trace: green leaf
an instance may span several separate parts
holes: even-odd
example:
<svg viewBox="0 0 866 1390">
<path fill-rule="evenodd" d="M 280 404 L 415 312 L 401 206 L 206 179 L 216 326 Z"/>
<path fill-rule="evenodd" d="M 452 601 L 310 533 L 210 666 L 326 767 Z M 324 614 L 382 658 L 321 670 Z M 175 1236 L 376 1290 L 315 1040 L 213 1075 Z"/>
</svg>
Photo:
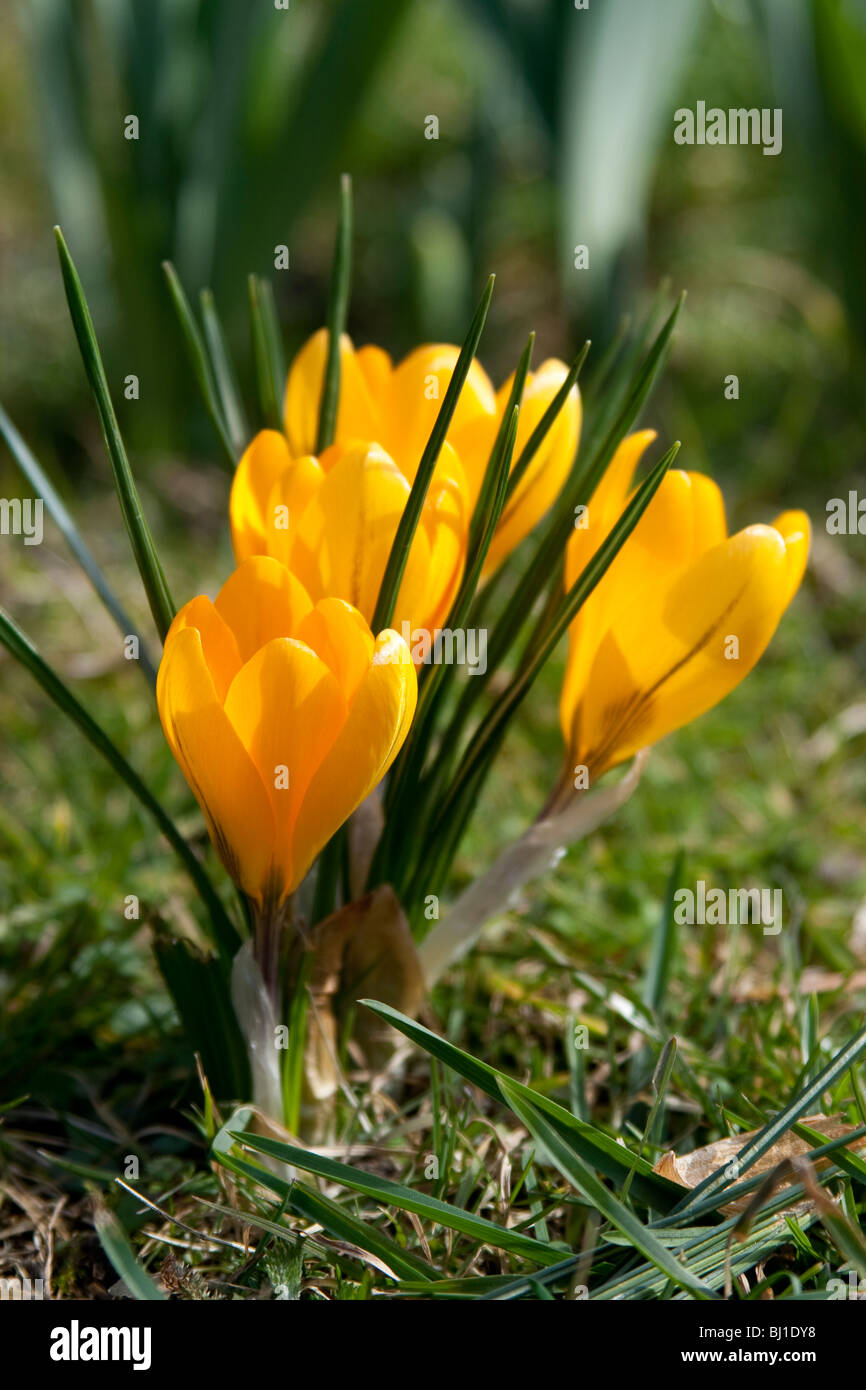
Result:
<svg viewBox="0 0 866 1390">
<path fill-rule="evenodd" d="M 264 280 L 253 273 L 248 278 L 252 341 L 260 409 L 265 427 L 282 432 L 283 425 L 280 398 L 283 383 L 277 384 L 278 367 L 273 359 L 274 345 L 273 328 L 268 326 L 268 314 L 265 306 L 267 294 Z"/>
<path fill-rule="evenodd" d="M 327 313 L 327 354 L 320 403 L 316 450 L 318 455 L 334 442 L 339 408 L 341 362 L 340 346 L 347 320 L 351 285 L 352 247 L 352 188 L 350 175 L 342 174 L 340 184 L 340 206 Z"/>
<path fill-rule="evenodd" d="M 543 1266 L 559 1262 L 563 1252 L 516 1231 L 507 1229 L 465 1210 L 381 1177 L 282 1142 L 262 1136 L 232 1133 L 231 1137 L 258 1152 L 328 1180 L 338 1183 L 386 1205 L 413 1213 L 426 1220 L 459 1232 L 475 1240 L 530 1260 Z"/>
<path fill-rule="evenodd" d="M 159 1289 L 138 1260 L 123 1228 L 117 1218 L 103 1207 L 96 1215 L 95 1226 L 102 1248 L 119 1276 L 136 1299 L 142 1301 L 166 1301 L 166 1294 Z"/>
<path fill-rule="evenodd" d="M 623 1184 L 634 1167 L 633 1191 L 639 1199 L 658 1210 L 668 1211 L 682 1195 L 681 1187 L 655 1173 L 647 1162 L 632 1153 L 596 1127 L 578 1118 L 549 1098 L 517 1082 L 511 1082 L 519 1094 L 542 1110 L 573 1150 L 614 1182 Z M 442 1062 L 495 1100 L 501 1100 L 500 1082 L 511 1080 L 503 1074 L 391 1007 L 369 999 L 359 1001 L 425 1051 Z"/>
<path fill-rule="evenodd" d="M 397 1277 L 427 1280 L 435 1278 L 435 1272 L 428 1262 L 405 1250 L 371 1223 L 354 1217 L 336 1203 L 299 1181 L 289 1182 L 257 1164 L 250 1163 L 234 1154 L 231 1150 L 236 1142 L 232 1132 L 245 1129 L 253 1113 L 246 1108 L 235 1113 L 215 1136 L 212 1146 L 213 1156 L 221 1165 L 236 1174 L 247 1178 L 276 1194 L 287 1209 L 309 1221 L 319 1224 L 332 1239 L 348 1242 L 384 1261 Z M 248 1135 L 241 1136 L 246 1143 Z"/>
<path fill-rule="evenodd" d="M 477 729 L 453 782 L 440 801 L 427 844 L 449 825 L 453 829 L 455 822 L 465 823 L 480 789 L 479 779 L 486 775 L 513 714 L 525 698 L 538 674 L 581 607 L 592 592 L 638 523 L 679 450 L 678 442 L 661 458 L 633 496 L 609 534 L 587 564 L 563 599 L 546 634 L 533 650 L 530 659 L 519 669 L 503 694 L 499 697 Z"/>
<path fill-rule="evenodd" d="M 238 384 L 213 294 L 210 289 L 203 289 L 200 294 L 200 303 L 204 335 L 222 415 L 229 439 L 233 458 L 239 458 L 251 437 L 250 430 Z"/>
<path fill-rule="evenodd" d="M 626 1237 L 629 1243 L 678 1286 L 702 1300 L 714 1300 L 718 1297 L 714 1291 L 694 1276 L 638 1218 L 609 1191 L 591 1170 L 564 1141 L 562 1137 L 536 1105 L 527 1101 L 519 1088 L 506 1079 L 501 1079 L 500 1089 L 505 1101 L 547 1153 L 550 1159 L 566 1179 L 591 1205 Z"/>
<path fill-rule="evenodd" d="M 175 612 L 174 606 L 147 522 L 144 516 L 114 410 L 91 318 L 79 277 L 59 227 L 54 229 L 66 295 L 85 370 L 93 393 L 126 527 L 154 620 L 161 638 L 165 637 Z"/>
<path fill-rule="evenodd" d="M 0 431 L 21 471 L 44 502 L 72 552 L 122 634 L 137 636 L 139 641 L 139 664 L 150 684 L 155 685 L 156 670 L 142 638 L 116 596 L 104 574 L 82 538 L 72 517 L 44 471 L 4 410 L 0 406 Z"/>
<path fill-rule="evenodd" d="M 154 943 L 154 953 L 161 972 L 178 1011 L 186 1036 L 193 1051 L 201 1055 L 204 1072 L 218 1099 L 236 1100 L 250 1093 L 250 1073 L 247 1051 L 232 1004 L 227 971 L 222 962 L 211 956 L 203 956 L 185 939 L 174 940 L 160 933 Z"/>
<path fill-rule="evenodd" d="M 240 945 L 240 938 L 200 862 L 165 811 L 110 739 L 40 656 L 25 635 L 4 610 L 0 607 L 0 642 L 30 673 L 58 707 L 66 714 L 126 784 L 152 817 L 178 856 L 208 910 L 214 943 L 225 960 L 230 962 Z"/>
<path fill-rule="evenodd" d="M 377 633 L 388 626 L 392 618 L 408 556 L 434 470 L 461 392 L 473 360 L 488 313 L 495 277 L 490 276 L 462 347 L 436 420 L 425 448 L 390 551 L 371 626 L 372 632 Z"/>
<path fill-rule="evenodd" d="M 218 398 L 214 374 L 209 361 L 204 341 L 174 266 L 170 261 L 163 261 L 163 269 L 171 297 L 181 329 L 188 355 L 208 413 L 221 445 L 225 462 L 233 470 L 237 461 L 237 453 L 231 442 L 226 421 Z"/>
<path fill-rule="evenodd" d="M 578 379 L 592 343 L 588 339 L 572 363 L 562 384 L 542 416 L 526 443 L 509 477 L 507 498 L 510 499 L 558 416 Z"/>
</svg>

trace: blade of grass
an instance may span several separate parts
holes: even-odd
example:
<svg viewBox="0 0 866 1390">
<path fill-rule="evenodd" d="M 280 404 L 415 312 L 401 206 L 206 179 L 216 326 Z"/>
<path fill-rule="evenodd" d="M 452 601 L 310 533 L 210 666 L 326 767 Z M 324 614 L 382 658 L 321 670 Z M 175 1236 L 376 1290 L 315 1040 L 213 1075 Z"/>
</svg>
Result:
<svg viewBox="0 0 866 1390">
<path fill-rule="evenodd" d="M 798 1092 L 783 1110 L 777 1115 L 736 1154 L 737 1171 L 741 1176 L 765 1153 L 813 1106 L 819 1105 L 822 1094 L 834 1085 L 866 1050 L 866 1026 L 864 1026 L 808 1084 Z M 692 1190 L 676 1209 L 679 1214 L 691 1210 L 698 1202 L 722 1191 L 729 1180 L 726 1176 L 729 1162 L 708 1176 Z"/>
<path fill-rule="evenodd" d="M 0 431 L 13 457 L 24 475 L 44 502 L 72 552 L 123 636 L 134 635 L 139 638 L 139 665 L 151 685 L 155 685 L 156 671 L 143 639 L 117 598 L 104 574 L 82 538 L 74 521 L 46 474 L 4 410 L 0 406 Z"/>
<path fill-rule="evenodd" d="M 719 1296 L 711 1288 L 693 1275 L 624 1204 L 610 1192 L 589 1168 L 563 1140 L 561 1136 L 534 1104 L 528 1102 L 515 1085 L 507 1080 L 500 1081 L 500 1089 L 504 1100 L 548 1154 L 550 1159 L 567 1181 L 603 1216 L 625 1236 L 630 1244 L 678 1286 L 701 1300 L 714 1300 Z"/>
<path fill-rule="evenodd" d="M 337 1183 L 383 1204 L 413 1213 L 421 1218 L 538 1264 L 544 1266 L 559 1262 L 563 1252 L 516 1231 L 504 1228 L 482 1217 L 379 1176 L 268 1137 L 232 1132 L 230 1136 L 247 1147 L 319 1177 Z"/>
<path fill-rule="evenodd" d="M 496 277 L 490 275 L 462 347 L 434 426 L 424 450 L 391 549 L 379 593 L 371 627 L 375 634 L 390 624 L 414 535 L 420 518 L 428 488 L 457 403 L 476 351 L 486 319 Z"/>
<path fill-rule="evenodd" d="M 151 534 L 144 516 L 114 410 L 96 337 L 81 283 L 59 226 L 55 234 L 66 295 L 85 370 L 95 401 L 127 532 L 159 635 L 164 638 L 176 610 L 172 600 Z"/>
<path fill-rule="evenodd" d="M 154 1282 L 138 1260 L 123 1228 L 115 1215 L 102 1206 L 97 1212 L 95 1224 L 100 1243 L 113 1267 L 135 1299 L 143 1301 L 164 1301 L 167 1296 Z"/>
<path fill-rule="evenodd" d="M 4 610 L 0 607 L 0 642 L 29 672 L 57 706 L 66 714 L 126 784 L 152 817 L 180 859 L 208 910 L 214 943 L 224 960 L 230 961 L 241 944 L 239 936 L 202 865 L 163 808 L 107 735 L 44 661 L 25 635 Z"/>
<path fill-rule="evenodd" d="M 519 1093 L 542 1110 L 575 1151 L 607 1177 L 622 1185 L 634 1165 L 633 1189 L 637 1197 L 659 1210 L 668 1211 L 682 1194 L 679 1186 L 655 1173 L 650 1165 L 638 1156 L 637 1161 L 632 1153 L 596 1127 L 578 1118 L 549 1098 L 519 1083 L 512 1082 Z M 436 1058 L 495 1100 L 501 1100 L 500 1082 L 510 1078 L 389 1006 L 367 999 L 359 1001 L 430 1055 Z"/>
<path fill-rule="evenodd" d="M 335 438 L 339 404 L 341 361 L 341 339 L 346 327 L 351 286 L 352 252 L 352 188 L 350 175 L 343 173 L 340 182 L 339 215 L 327 310 L 327 328 L 328 336 L 327 355 L 320 402 L 316 452 L 320 453 L 332 444 Z"/>
<path fill-rule="evenodd" d="M 246 1128 L 253 1113 L 250 1109 L 241 1109 L 232 1115 L 213 1140 L 212 1153 L 217 1162 L 237 1175 L 246 1177 L 280 1197 L 286 1208 L 305 1219 L 319 1224 L 331 1238 L 348 1242 L 384 1261 L 397 1277 L 428 1280 L 435 1278 L 436 1272 L 428 1262 L 404 1249 L 370 1223 L 354 1217 L 334 1202 L 299 1181 L 290 1183 L 266 1169 L 236 1156 L 232 1151 L 235 1142 L 232 1133 Z"/>
</svg>

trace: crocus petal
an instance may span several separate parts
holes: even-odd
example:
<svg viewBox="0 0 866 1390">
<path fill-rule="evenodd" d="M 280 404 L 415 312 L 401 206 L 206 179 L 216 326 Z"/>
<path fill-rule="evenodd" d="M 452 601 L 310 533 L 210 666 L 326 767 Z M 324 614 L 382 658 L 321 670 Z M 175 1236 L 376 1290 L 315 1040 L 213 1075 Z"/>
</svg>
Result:
<svg viewBox="0 0 866 1390">
<path fill-rule="evenodd" d="M 709 550 L 681 572 L 671 585 L 645 591 L 606 633 L 595 657 L 574 731 L 579 748 L 578 761 L 587 763 L 597 774 L 695 718 L 721 700 L 751 670 L 767 646 L 790 596 L 785 544 L 778 530 L 767 526 L 752 526 Z"/>
<path fill-rule="evenodd" d="M 249 897 L 259 901 L 274 875 L 275 825 L 270 800 L 258 772 L 224 710 L 206 662 L 199 632 L 193 627 L 179 627 L 167 637 L 157 683 L 157 700 L 160 717 L 167 739 L 206 818 L 211 838 L 228 873 Z"/>
<path fill-rule="evenodd" d="M 314 454 L 316 450 L 320 403 L 328 346 L 328 331 L 322 328 L 314 334 L 301 349 L 294 360 L 288 376 L 285 404 L 285 426 L 290 452 L 296 456 Z M 350 337 L 344 333 L 341 338 L 340 360 L 341 364 L 339 404 L 336 426 L 337 437 L 344 439 L 356 438 L 375 439 L 381 436 L 379 417 L 364 374 L 359 364 Z"/>
<path fill-rule="evenodd" d="M 653 430 L 645 430 L 627 436 L 620 444 L 589 502 L 587 509 L 566 548 L 565 571 L 565 588 L 570 589 L 606 538 L 624 508 L 636 468 L 645 450 L 657 437 Z M 604 630 L 604 608 L 597 598 L 608 578 L 609 570 L 578 614 L 569 630 L 569 652 L 560 701 L 560 716 L 565 740 L 569 742 L 577 703 L 585 689 L 591 664 Z"/>
<path fill-rule="evenodd" d="M 350 705 L 368 669 L 374 653 L 375 643 L 367 623 L 357 609 L 340 599 L 329 597 L 319 601 L 300 623 L 297 637 L 314 651 L 335 675 L 346 702 Z"/>
<path fill-rule="evenodd" d="M 303 873 L 339 825 L 343 823 L 383 777 L 403 744 L 414 714 L 417 697 L 417 681 L 408 648 L 396 631 L 384 630 L 376 640 L 375 652 L 367 673 L 360 684 L 343 727 L 311 783 L 299 813 L 295 829 L 295 874 Z"/>
<path fill-rule="evenodd" d="M 390 377 L 393 370 L 393 364 L 390 356 L 385 350 L 373 345 L 367 345 L 357 350 L 356 356 L 358 365 L 366 381 L 372 400 L 381 406 L 389 387 Z"/>
<path fill-rule="evenodd" d="M 452 376 L 460 351 L 452 345 L 435 344 L 420 347 L 407 356 L 391 374 L 385 410 L 385 434 L 382 441 L 411 482 L 414 477 Z M 479 414 L 495 418 L 496 400 L 492 384 L 478 361 L 474 359 L 458 399 L 449 433 L 456 435 Z"/>
<path fill-rule="evenodd" d="M 789 588 L 788 601 L 792 598 L 801 583 L 807 563 L 811 536 L 811 524 L 805 512 L 798 510 L 782 512 L 773 522 L 773 526 L 782 535 L 786 549 L 786 564 Z"/>
<path fill-rule="evenodd" d="M 275 481 L 287 470 L 291 461 L 287 442 L 283 434 L 274 430 L 263 430 L 258 433 L 244 452 L 235 472 L 230 495 L 229 511 L 233 546 L 236 560 L 239 563 L 250 555 L 267 552 L 266 539 L 272 520 L 267 510 L 268 500 Z"/>
<path fill-rule="evenodd" d="M 335 676 L 318 656 L 303 643 L 286 637 L 268 641 L 241 669 L 230 687 L 225 704 L 225 713 L 259 773 L 270 799 L 276 828 L 276 859 L 283 868 L 288 892 L 299 882 L 293 863 L 293 830 L 297 811 L 328 749 L 332 746 L 345 721 L 346 704 Z"/>
<path fill-rule="evenodd" d="M 267 642 L 274 638 L 294 635 L 302 619 L 312 607 L 311 599 L 299 579 L 277 560 L 257 554 L 239 565 L 223 586 L 215 601 L 215 607 L 235 635 L 242 662 L 247 662 Z"/>
<path fill-rule="evenodd" d="M 176 633 L 185 628 L 196 629 L 199 633 L 204 659 L 212 677 L 217 698 L 222 702 L 231 682 L 241 665 L 241 659 L 236 639 L 229 626 L 207 596 L 201 594 L 185 604 L 175 616 L 166 636 L 166 646 Z"/>
<path fill-rule="evenodd" d="M 301 518 L 292 542 L 292 568 L 315 599 L 337 595 L 358 608 L 369 622 L 373 614 L 393 539 L 409 493 L 409 485 L 398 467 L 379 445 L 372 444 L 348 449 L 332 467 Z M 424 583 L 429 583 L 429 545 L 422 530 L 417 531 L 405 580 L 422 596 Z"/>
</svg>

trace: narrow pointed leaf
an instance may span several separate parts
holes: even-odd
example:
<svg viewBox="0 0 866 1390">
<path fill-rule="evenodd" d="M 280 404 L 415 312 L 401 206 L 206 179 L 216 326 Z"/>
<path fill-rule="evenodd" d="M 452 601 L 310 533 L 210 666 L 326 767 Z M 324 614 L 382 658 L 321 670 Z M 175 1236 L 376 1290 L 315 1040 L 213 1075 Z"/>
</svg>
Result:
<svg viewBox="0 0 866 1390">
<path fill-rule="evenodd" d="M 246 1108 L 235 1112 L 213 1139 L 212 1151 L 217 1162 L 234 1173 L 249 1179 L 277 1195 L 290 1211 L 308 1220 L 318 1223 L 331 1238 L 348 1242 L 384 1261 L 397 1276 L 427 1281 L 435 1277 L 436 1271 L 423 1259 L 405 1250 L 371 1223 L 358 1219 L 336 1203 L 299 1181 L 288 1182 L 271 1171 L 237 1156 L 233 1151 L 236 1141 L 233 1134 L 245 1130 L 253 1113 Z M 249 1136 L 242 1134 L 244 1143 Z"/>
<path fill-rule="evenodd" d="M 346 327 L 351 287 L 353 210 L 351 176 L 343 174 L 340 181 L 340 206 L 327 313 L 328 347 L 320 404 L 317 438 L 317 454 L 332 444 L 335 437 L 339 403 L 341 360 L 340 351 L 341 339 Z"/>
<path fill-rule="evenodd" d="M 150 684 L 155 685 L 156 671 L 145 644 L 83 539 L 72 517 L 41 466 L 4 410 L 0 406 L 0 431 L 21 471 L 44 502 L 72 552 L 122 634 L 137 636 L 139 641 L 139 664 Z"/>
<path fill-rule="evenodd" d="M 241 944 L 239 935 L 227 914 L 203 867 L 166 812 L 111 740 L 40 656 L 24 634 L 4 610 L 0 607 L 0 642 L 30 673 L 52 700 L 72 721 L 126 784 L 149 813 L 178 856 L 208 909 L 214 942 L 224 959 L 230 961 Z"/>
<path fill-rule="evenodd" d="M 218 397 L 214 374 L 209 360 L 205 343 L 174 266 L 170 261 L 163 261 L 163 268 L 170 294 L 179 322 L 189 358 L 205 405 L 221 446 L 224 460 L 233 471 L 238 456 L 231 442 L 225 417 Z"/>
<path fill-rule="evenodd" d="M 678 1286 L 701 1300 L 715 1300 L 719 1296 L 685 1267 L 662 1243 L 599 1179 L 566 1143 L 546 1117 L 508 1080 L 502 1080 L 500 1087 L 504 1100 L 544 1149 L 553 1163 L 570 1184 L 603 1216 L 625 1236 L 630 1244 Z"/>
<path fill-rule="evenodd" d="M 201 311 L 205 342 L 210 361 L 221 410 L 234 459 L 240 456 L 251 436 L 243 402 L 213 294 L 210 289 L 202 289 L 200 296 Z"/>
<path fill-rule="evenodd" d="M 252 341 L 260 410 L 264 425 L 269 429 L 282 430 L 283 425 L 280 404 L 280 390 L 276 383 L 276 370 L 271 357 L 271 343 L 266 321 L 264 302 L 263 280 L 251 273 L 248 280 Z"/>
<path fill-rule="evenodd" d="M 127 455 L 120 432 L 91 318 L 79 277 L 59 227 L 55 227 L 55 235 L 68 304 L 88 380 L 93 393 L 126 527 L 148 600 L 160 637 L 164 638 L 174 615 L 175 609 L 150 531 L 143 513 Z"/>
<path fill-rule="evenodd" d="M 374 632 L 379 632 L 390 624 L 415 531 L 419 522 L 430 481 L 482 333 L 493 291 L 494 277 L 490 276 L 469 329 L 432 431 L 424 451 L 396 533 L 384 574 L 371 627 Z"/>
<path fill-rule="evenodd" d="M 231 1137 L 257 1152 L 349 1188 L 383 1204 L 413 1213 L 423 1219 L 450 1229 L 543 1266 L 560 1262 L 563 1253 L 518 1231 L 507 1229 L 470 1212 L 381 1177 L 283 1142 L 259 1135 L 232 1133 Z"/>
<path fill-rule="evenodd" d="M 682 1194 L 679 1186 L 653 1172 L 651 1165 L 625 1148 L 596 1127 L 580 1119 L 548 1097 L 516 1082 L 512 1082 L 518 1093 L 540 1108 L 574 1151 L 604 1175 L 620 1185 L 624 1183 L 633 1166 L 635 1173 L 632 1184 L 635 1195 L 658 1210 L 668 1211 Z M 442 1062 L 495 1100 L 501 1100 L 500 1082 L 510 1080 L 505 1074 L 467 1053 L 450 1042 L 391 1007 L 369 999 L 360 1002 L 426 1052 Z"/>
<path fill-rule="evenodd" d="M 579 377 L 591 345 L 588 339 L 572 363 L 564 380 L 527 441 L 513 468 L 508 485 L 508 497 L 511 497 L 559 414 Z"/>
</svg>

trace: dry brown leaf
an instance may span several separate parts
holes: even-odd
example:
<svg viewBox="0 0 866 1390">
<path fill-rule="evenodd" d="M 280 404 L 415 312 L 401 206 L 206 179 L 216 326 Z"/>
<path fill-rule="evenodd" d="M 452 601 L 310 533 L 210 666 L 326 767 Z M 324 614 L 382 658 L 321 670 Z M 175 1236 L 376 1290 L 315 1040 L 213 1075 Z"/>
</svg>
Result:
<svg viewBox="0 0 866 1390">
<path fill-rule="evenodd" d="M 681 1157 L 668 1150 L 655 1164 L 654 1172 L 689 1189 L 696 1187 L 713 1172 L 727 1164 L 759 1131 L 755 1130 L 714 1142 Z M 810 1154 L 812 1146 L 789 1130 L 747 1170 L 749 1177 L 757 1177 L 770 1171 L 784 1160 Z M 829 1141 L 853 1132 L 855 1127 L 838 1117 L 818 1114 L 803 1119 L 800 1123 L 820 1133 Z M 752 1198 L 748 1195 L 720 1208 L 729 1215 L 744 1210 Z M 866 1135 L 854 1143 L 854 1152 L 866 1152 Z M 791 1210 L 800 1211 L 808 1209 L 813 1203 L 806 1201 L 795 1205 Z M 828 1159 L 818 1159 L 815 1166 L 818 1170 L 827 1165 Z M 790 1177 L 779 1186 L 793 1186 L 798 1179 Z"/>
</svg>

